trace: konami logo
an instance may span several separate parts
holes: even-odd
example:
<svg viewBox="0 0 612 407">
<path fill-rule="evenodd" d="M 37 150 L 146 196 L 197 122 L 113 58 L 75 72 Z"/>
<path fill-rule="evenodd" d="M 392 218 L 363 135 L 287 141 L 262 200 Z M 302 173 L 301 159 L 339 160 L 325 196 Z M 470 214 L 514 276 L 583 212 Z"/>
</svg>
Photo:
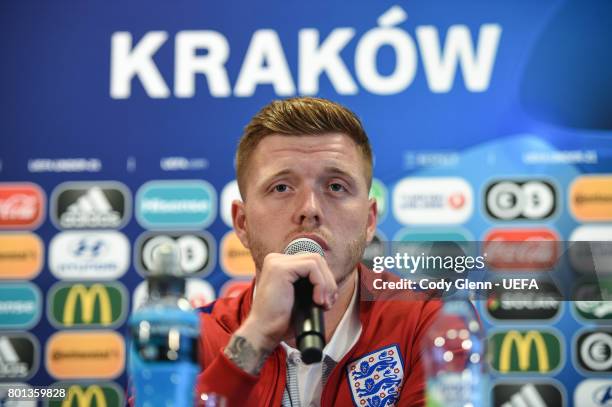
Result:
<svg viewBox="0 0 612 407">
<path fill-rule="evenodd" d="M 483 240 L 483 253 L 487 261 L 487 265 L 492 269 L 531 271 L 549 270 L 553 268 L 560 254 L 560 246 L 558 234 L 548 229 L 540 228 L 528 228 L 523 229 L 493 229 L 486 234 Z"/>
</svg>

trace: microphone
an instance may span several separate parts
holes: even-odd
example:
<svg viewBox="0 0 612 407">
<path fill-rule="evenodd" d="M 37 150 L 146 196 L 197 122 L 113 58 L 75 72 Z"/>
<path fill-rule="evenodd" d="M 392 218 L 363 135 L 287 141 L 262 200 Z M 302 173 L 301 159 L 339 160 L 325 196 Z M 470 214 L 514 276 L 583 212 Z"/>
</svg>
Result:
<svg viewBox="0 0 612 407">
<path fill-rule="evenodd" d="M 313 291 L 313 286 L 308 278 L 300 278 L 294 283 L 295 297 L 292 313 L 296 344 L 298 349 L 301 353 L 301 357 L 305 364 L 317 363 L 322 361 L 322 351 L 325 346 L 325 334 L 323 312 L 322 308 L 314 303 L 312 299 Z M 324 257 L 324 253 L 322 248 L 318 243 L 311 239 L 305 238 L 294 239 L 285 249 L 283 253 L 291 255 L 302 253 L 316 253 Z"/>
</svg>

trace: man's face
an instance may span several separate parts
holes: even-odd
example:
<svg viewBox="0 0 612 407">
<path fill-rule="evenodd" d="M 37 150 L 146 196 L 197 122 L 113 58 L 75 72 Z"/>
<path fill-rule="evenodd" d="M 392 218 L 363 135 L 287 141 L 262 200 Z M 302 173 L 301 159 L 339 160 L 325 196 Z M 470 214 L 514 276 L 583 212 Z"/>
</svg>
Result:
<svg viewBox="0 0 612 407">
<path fill-rule="evenodd" d="M 376 228 L 376 201 L 369 199 L 364 158 L 354 142 L 345 134 L 332 133 L 318 136 L 291 136 L 271 135 L 261 140 L 251 156 L 245 181 L 245 202 L 234 201 L 232 211 L 235 229 L 241 241 L 252 253 L 258 272 L 262 267 L 264 257 L 271 252 L 281 253 L 290 242 L 299 237 L 308 237 L 320 243 L 324 250 L 327 262 L 338 283 L 350 273 L 361 258 L 365 246 L 372 238 Z"/>
</svg>

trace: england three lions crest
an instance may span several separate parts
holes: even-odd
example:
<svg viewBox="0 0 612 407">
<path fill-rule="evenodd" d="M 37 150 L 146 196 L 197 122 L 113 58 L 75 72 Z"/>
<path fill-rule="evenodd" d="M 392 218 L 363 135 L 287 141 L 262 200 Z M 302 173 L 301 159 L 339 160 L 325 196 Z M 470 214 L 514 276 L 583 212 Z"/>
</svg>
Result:
<svg viewBox="0 0 612 407">
<path fill-rule="evenodd" d="M 349 363 L 347 367 L 347 376 L 355 405 L 359 407 L 383 407 L 394 406 L 398 399 L 404 375 L 404 369 L 403 362 L 398 345 L 393 344 L 377 350 L 355 360 Z"/>
</svg>

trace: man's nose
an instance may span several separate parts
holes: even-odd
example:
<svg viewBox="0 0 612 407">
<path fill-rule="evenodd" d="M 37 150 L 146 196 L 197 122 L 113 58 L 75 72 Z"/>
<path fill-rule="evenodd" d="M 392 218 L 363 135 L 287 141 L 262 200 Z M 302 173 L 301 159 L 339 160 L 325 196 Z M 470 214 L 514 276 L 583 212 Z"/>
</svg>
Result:
<svg viewBox="0 0 612 407">
<path fill-rule="evenodd" d="M 295 215 L 295 221 L 303 225 L 307 225 L 311 224 L 317 226 L 322 222 L 322 209 L 320 199 L 320 197 L 315 189 L 311 188 L 304 188 L 298 196 L 298 200 Z"/>
</svg>

